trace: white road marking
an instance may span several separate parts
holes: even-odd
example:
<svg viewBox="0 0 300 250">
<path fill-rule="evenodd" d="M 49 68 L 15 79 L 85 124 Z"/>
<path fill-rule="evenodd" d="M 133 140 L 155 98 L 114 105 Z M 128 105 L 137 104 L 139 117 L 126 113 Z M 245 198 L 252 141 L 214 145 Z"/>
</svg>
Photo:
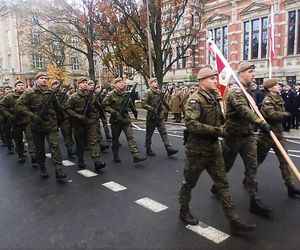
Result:
<svg viewBox="0 0 300 250">
<path fill-rule="evenodd" d="M 300 146 L 300 142 L 294 140 L 286 139 L 287 142 L 290 142 L 295 144 L 299 144 Z"/>
<path fill-rule="evenodd" d="M 212 241 L 218 244 L 222 242 L 230 237 L 231 236 L 227 234 L 222 232 L 222 231 L 216 229 L 201 222 L 199 222 L 199 225 L 187 225 L 186 228 L 206 238 L 207 239 Z"/>
<path fill-rule="evenodd" d="M 74 162 L 67 160 L 63 160 L 62 162 L 63 166 L 67 167 L 72 166 L 76 165 L 75 164 Z"/>
<path fill-rule="evenodd" d="M 77 172 L 85 177 L 89 177 L 87 178 L 92 177 L 99 175 L 89 170 L 85 169 L 84 170 L 80 170 Z"/>
<path fill-rule="evenodd" d="M 300 153 L 300 151 L 298 150 L 288 150 L 288 152 L 299 153 Z"/>
<path fill-rule="evenodd" d="M 52 158 L 51 153 L 47 153 L 44 155 L 48 158 L 51 158 L 51 156 Z"/>
<path fill-rule="evenodd" d="M 109 181 L 111 182 L 103 183 L 102 185 L 115 192 L 117 192 L 122 191 L 127 189 L 127 187 L 121 185 L 113 181 Z"/>
<path fill-rule="evenodd" d="M 168 207 L 151 199 L 147 197 L 140 199 L 135 201 L 135 203 L 139 204 L 139 205 L 152 211 L 157 213 L 167 209 Z"/>
<path fill-rule="evenodd" d="M 28 147 L 28 143 L 24 143 L 24 146 Z"/>
<path fill-rule="evenodd" d="M 142 129 L 142 128 L 133 123 L 132 122 L 132 126 L 136 129 L 142 131 L 146 131 L 146 129 Z"/>
<path fill-rule="evenodd" d="M 292 157 L 300 158 L 300 155 L 291 154 L 287 154 Z M 268 151 L 273 154 L 274 154 L 276 153 L 272 150 Z"/>
</svg>

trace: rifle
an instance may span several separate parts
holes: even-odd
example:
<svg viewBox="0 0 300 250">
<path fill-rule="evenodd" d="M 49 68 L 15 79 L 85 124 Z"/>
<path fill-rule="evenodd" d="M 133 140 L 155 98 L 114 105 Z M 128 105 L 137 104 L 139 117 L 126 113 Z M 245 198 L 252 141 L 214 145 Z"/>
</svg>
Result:
<svg viewBox="0 0 300 250">
<path fill-rule="evenodd" d="M 102 88 L 99 92 L 98 94 L 97 92 L 96 99 L 99 100 L 99 104 L 100 104 L 98 111 L 99 111 L 99 115 L 101 118 L 105 118 L 105 113 L 101 105 L 100 100 L 101 94 L 103 93 L 104 89 Z"/>
<path fill-rule="evenodd" d="M 163 104 L 165 95 L 168 91 L 167 87 L 164 92 L 162 92 L 160 97 L 159 102 L 156 109 L 156 113 L 159 114 L 161 110 L 162 104 Z"/>
<path fill-rule="evenodd" d="M 64 90 L 59 98 L 59 103 L 62 104 L 65 98 L 70 87 L 70 85 L 68 85 Z"/>
<path fill-rule="evenodd" d="M 86 117 L 88 117 L 90 112 L 94 110 L 93 109 L 91 106 L 92 99 L 95 91 L 96 85 L 96 84 L 95 82 L 92 90 L 90 90 L 87 101 L 86 101 L 83 114 Z"/>
<path fill-rule="evenodd" d="M 54 98 L 57 91 L 58 91 L 62 84 L 62 82 L 60 82 L 60 84 L 54 89 L 48 97 L 45 103 L 40 111 L 38 115 L 38 119 L 35 121 L 33 125 L 35 126 L 39 125 L 39 121 L 43 120 L 46 121 L 49 114 L 53 114 L 54 111 L 50 112 L 49 108 L 51 103 Z"/>
<path fill-rule="evenodd" d="M 121 107 L 119 111 L 120 114 L 122 115 L 128 113 L 128 106 L 127 108 L 130 99 L 135 91 L 137 84 L 136 82 L 135 84 L 128 94 L 127 95 L 123 102 Z M 137 112 L 135 110 L 131 110 L 131 111 L 134 115 L 136 119 L 137 117 Z"/>
</svg>

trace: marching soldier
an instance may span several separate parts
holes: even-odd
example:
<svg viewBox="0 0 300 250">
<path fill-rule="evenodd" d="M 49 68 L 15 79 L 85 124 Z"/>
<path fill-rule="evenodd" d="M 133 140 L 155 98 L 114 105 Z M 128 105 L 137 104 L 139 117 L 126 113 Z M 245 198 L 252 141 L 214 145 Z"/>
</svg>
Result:
<svg viewBox="0 0 300 250">
<path fill-rule="evenodd" d="M 169 141 L 166 129 L 162 109 L 162 105 L 168 106 L 164 99 L 160 102 L 160 98 L 164 98 L 163 94 L 160 90 L 158 85 L 157 78 L 151 78 L 149 81 L 149 85 L 150 87 L 145 94 L 144 99 L 142 103 L 142 107 L 147 110 L 146 133 L 145 145 L 146 151 L 147 156 L 155 156 L 155 154 L 151 148 L 151 139 L 156 128 L 158 129 L 168 155 L 169 157 L 175 154 L 179 151 L 172 148 Z M 160 105 L 160 107 L 157 106 Z"/>
<path fill-rule="evenodd" d="M 230 228 L 232 234 L 238 234 L 241 232 L 253 231 L 256 226 L 247 224 L 241 221 L 234 207 L 229 189 L 228 179 L 225 172 L 224 162 L 218 141 L 219 136 L 226 136 L 226 133 L 221 126 L 222 116 L 223 116 L 219 101 L 220 97 L 215 89 L 218 81 L 217 76 L 217 72 L 209 68 L 200 69 L 197 77 L 199 81 L 199 89 L 189 98 L 185 107 L 186 113 L 185 121 L 189 134 L 185 147 L 186 157 L 186 163 L 184 171 L 184 179 L 179 193 L 180 213 L 180 218 L 187 224 L 195 225 L 200 222 L 195 218 L 190 211 L 189 205 L 191 198 L 191 191 L 195 186 L 202 172 L 206 170 L 214 182 L 219 191 L 219 197 L 220 197 L 225 215 L 229 221 Z"/>
<path fill-rule="evenodd" d="M 89 109 L 87 114 L 85 116 L 84 111 L 88 101 L 89 96 L 91 93 L 89 88 L 88 81 L 85 77 L 80 77 L 77 82 L 78 86 L 77 92 L 71 95 L 65 104 L 65 110 L 73 122 L 74 126 L 74 133 L 76 144 L 76 150 L 78 158 L 78 168 L 83 169 L 87 167 L 84 161 L 84 153 L 87 147 L 89 148 L 94 164 L 95 171 L 98 172 L 105 167 L 105 163 L 100 161 L 100 155 L 99 134 L 98 127 L 99 121 L 98 110 L 100 104 L 95 100 L 95 96 L 93 95 L 89 104 Z"/>
<path fill-rule="evenodd" d="M 62 116 L 62 111 L 55 97 L 51 101 L 49 98 L 52 92 L 48 87 L 47 83 L 48 77 L 46 73 L 40 72 L 35 77 L 36 85 L 32 88 L 24 92 L 21 97 L 17 100 L 16 107 L 16 112 L 20 112 L 25 114 L 32 120 L 31 127 L 34 142 L 36 150 L 37 161 L 40 167 L 41 173 L 41 178 L 47 179 L 49 176 L 45 161 L 45 148 L 44 141 L 47 140 L 55 168 L 56 178 L 58 180 L 64 180 L 66 176 L 62 169 L 62 156 L 60 151 L 59 144 L 57 121 L 57 116 Z M 48 112 L 44 117 L 39 117 L 40 111 L 44 108 L 47 101 L 50 101 Z"/>
<path fill-rule="evenodd" d="M 35 147 L 33 142 L 32 133 L 30 129 L 29 122 L 29 118 L 24 115 L 20 114 L 20 112 L 16 112 L 15 107 L 16 103 L 19 98 L 23 93 L 25 89 L 24 83 L 20 80 L 16 80 L 15 85 L 15 91 L 9 94 L 3 98 L 0 104 L 0 107 L 3 114 L 7 123 L 11 125 L 11 131 L 16 147 L 16 151 L 18 154 L 20 164 L 21 163 L 25 163 L 26 159 L 24 152 L 23 133 L 25 133 L 28 144 L 29 151 L 31 154 L 32 164 L 36 163 Z"/>
<path fill-rule="evenodd" d="M 266 120 L 271 126 L 272 131 L 273 131 L 283 147 L 284 147 L 286 151 L 285 141 L 282 133 L 283 129 L 282 121 L 286 118 L 290 117 L 292 115 L 288 112 L 286 112 L 283 99 L 279 94 L 281 90 L 281 88 L 278 83 L 277 79 L 267 79 L 263 84 L 264 88 L 268 90 L 268 93 L 264 99 L 261 109 L 261 111 Z M 288 192 L 288 196 L 293 198 L 300 195 L 300 190 L 295 188 L 292 176 L 288 167 L 288 164 L 275 144 L 271 138 L 264 133 L 260 132 L 258 136 L 257 145 L 257 160 L 259 165 L 264 161 L 271 147 L 272 147 L 279 161 L 281 173 L 287 187 Z"/>
<path fill-rule="evenodd" d="M 146 158 L 139 156 L 139 151 L 136 143 L 133 137 L 133 132 L 131 123 L 131 119 L 128 112 L 120 113 L 120 110 L 124 101 L 126 97 L 127 93 L 124 93 L 125 89 L 125 84 L 121 78 L 116 78 L 114 81 L 114 90 L 109 93 L 103 100 L 103 105 L 105 111 L 111 114 L 110 120 L 112 133 L 112 147 L 113 157 L 114 161 L 118 163 L 121 161 L 118 154 L 119 148 L 119 138 L 122 130 L 126 136 L 129 146 L 130 151 L 133 156 L 134 163 L 146 160 Z M 133 104 L 129 102 L 128 108 L 132 109 L 136 114 L 137 112 Z"/>
<path fill-rule="evenodd" d="M 263 133 L 270 134 L 270 126 L 258 117 L 252 110 L 248 101 L 248 100 L 240 88 L 237 84 L 233 84 L 227 93 L 225 102 L 226 104 L 226 117 L 225 128 L 229 135 L 228 138 L 224 138 L 223 143 L 223 156 L 224 158 L 226 171 L 229 172 L 232 167 L 237 156 L 239 153 L 245 165 L 245 178 L 243 183 L 248 190 L 250 195 L 250 212 L 262 215 L 268 215 L 273 209 L 265 205 L 261 200 L 258 193 L 256 176 L 257 172 L 257 159 L 256 142 L 254 136 L 254 125 L 257 125 Z M 247 62 L 243 62 L 239 65 L 238 72 L 238 76 L 241 83 L 245 86 L 246 90 L 250 93 L 250 86 L 255 76 L 255 66 L 251 63 Z M 213 185 L 211 192 L 216 193 L 217 191 Z"/>
</svg>

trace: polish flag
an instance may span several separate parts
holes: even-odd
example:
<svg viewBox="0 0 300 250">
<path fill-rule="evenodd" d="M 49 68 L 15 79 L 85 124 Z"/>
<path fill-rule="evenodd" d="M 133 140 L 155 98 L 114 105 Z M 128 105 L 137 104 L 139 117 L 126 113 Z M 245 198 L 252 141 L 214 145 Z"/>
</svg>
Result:
<svg viewBox="0 0 300 250">
<path fill-rule="evenodd" d="M 218 71 L 219 73 L 219 83 L 217 87 L 219 90 L 222 96 L 224 96 L 225 90 L 228 83 L 232 74 L 229 65 L 226 66 L 226 60 L 222 54 L 220 56 L 220 51 L 212 40 L 208 40 L 208 47 L 210 55 L 210 65 L 213 69 Z"/>
</svg>

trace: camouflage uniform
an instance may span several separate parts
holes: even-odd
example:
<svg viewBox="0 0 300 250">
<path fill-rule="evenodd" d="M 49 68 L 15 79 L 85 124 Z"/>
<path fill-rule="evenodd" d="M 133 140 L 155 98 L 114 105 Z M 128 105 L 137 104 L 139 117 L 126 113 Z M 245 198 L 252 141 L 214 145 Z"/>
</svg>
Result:
<svg viewBox="0 0 300 250">
<path fill-rule="evenodd" d="M 256 172 L 257 174 L 257 158 L 256 143 L 253 132 L 254 128 L 254 125 L 260 125 L 264 123 L 251 109 L 250 105 L 246 97 L 238 86 L 234 85 L 227 93 L 225 102 L 226 104 L 226 119 L 225 128 L 229 135 L 229 138 L 225 138 L 223 142 L 223 153 L 226 171 L 229 172 L 233 165 L 238 153 L 240 154 L 245 166 L 245 180 L 248 184 L 247 187 L 250 194 L 251 198 L 258 198 Z M 251 89 L 246 89 L 249 94 Z"/>
<path fill-rule="evenodd" d="M 25 115 L 20 114 L 20 112 L 16 112 L 15 107 L 17 101 L 21 95 L 22 94 L 16 93 L 18 92 L 13 92 L 3 98 L 0 104 L 0 107 L 7 122 L 7 123 L 11 124 L 12 130 L 12 136 L 14 139 L 16 146 L 16 152 L 17 152 L 19 156 L 23 156 L 24 150 L 23 136 L 23 132 L 24 132 L 28 143 L 29 152 L 30 152 L 33 159 L 37 158 L 35 153 L 36 151 L 33 141 L 33 138 L 29 123 L 29 117 L 23 116 Z"/>
<path fill-rule="evenodd" d="M 112 91 L 104 98 L 102 103 L 105 111 L 111 114 L 110 120 L 112 133 L 112 151 L 114 155 L 118 155 L 119 143 L 119 138 L 122 130 L 126 136 L 129 145 L 129 149 L 131 153 L 134 157 L 138 157 L 139 151 L 133 136 L 133 132 L 131 123 L 131 119 L 128 113 L 120 115 L 119 111 L 121 108 L 123 102 L 126 97 L 127 93 L 122 92 L 115 90 Z M 131 102 L 129 102 L 129 108 L 135 109 Z"/>
<path fill-rule="evenodd" d="M 95 102 L 95 97 L 93 97 L 90 106 L 93 107 L 89 111 L 87 117 L 83 115 L 86 102 L 87 102 L 89 94 L 88 90 L 84 91 L 79 89 L 75 93 L 71 95 L 65 104 L 65 110 L 74 125 L 74 133 L 76 144 L 76 148 L 79 164 L 84 162 L 84 152 L 88 146 L 91 153 L 91 157 L 95 163 L 100 161 L 99 128 L 98 130 L 99 122 L 98 110 L 100 105 L 96 100 Z"/>
<path fill-rule="evenodd" d="M 157 112 L 157 106 L 159 103 L 162 93 L 159 89 L 149 88 L 145 94 L 144 99 L 142 102 L 142 107 L 147 110 L 146 133 L 145 146 L 147 150 L 150 150 L 151 146 L 151 139 L 153 135 L 155 128 L 157 128 L 159 132 L 167 152 L 172 149 L 172 146 L 171 146 L 168 138 L 164 120 L 162 109 L 162 106 L 158 113 Z M 162 104 L 168 106 L 168 105 L 164 100 Z"/>
<path fill-rule="evenodd" d="M 285 118 L 289 117 L 289 113 L 285 111 L 284 103 L 283 99 L 279 95 L 275 95 L 267 94 L 263 102 L 262 106 L 261 111 L 266 120 L 271 126 L 272 131 L 273 131 L 283 147 L 286 151 L 285 141 L 283 137 L 283 127 L 282 123 Z M 268 136 L 260 132 L 258 136 L 257 147 L 257 160 L 259 165 L 264 161 L 270 149 L 273 148 L 278 159 L 279 160 L 281 173 L 287 187 L 288 186 L 294 186 L 293 180 L 286 161 L 272 139 Z"/>
<path fill-rule="evenodd" d="M 220 97 L 218 93 L 214 92 L 209 93 L 200 88 L 198 91 L 191 95 L 185 106 L 186 114 L 185 121 L 189 134 L 189 138 L 185 147 L 186 157 L 186 162 L 184 172 L 184 178 L 179 195 L 179 202 L 182 210 L 189 210 L 189 203 L 191 199 L 191 191 L 195 186 L 203 170 L 206 170 L 219 190 L 219 194 L 226 217 L 230 220 L 237 220 L 238 216 L 235 210 L 229 190 L 228 179 L 225 172 L 224 164 L 218 138 L 223 132 L 221 127 L 222 115 L 220 104 L 218 100 Z"/>
<path fill-rule="evenodd" d="M 16 104 L 16 110 L 25 114 L 31 119 L 31 128 L 33 136 L 33 139 L 36 149 L 37 160 L 42 172 L 41 174 L 46 173 L 45 156 L 45 146 L 44 144 L 45 138 L 47 139 L 53 162 L 57 173 L 60 172 L 61 174 L 62 166 L 62 157 L 59 146 L 59 142 L 57 122 L 57 116 L 62 116 L 62 111 L 55 97 L 50 104 L 49 109 L 48 115 L 43 120 L 38 117 L 39 112 L 41 111 L 49 96 L 53 92 L 50 90 L 41 88 L 38 84 L 32 88 L 27 90 L 26 90 L 18 100 Z"/>
</svg>

